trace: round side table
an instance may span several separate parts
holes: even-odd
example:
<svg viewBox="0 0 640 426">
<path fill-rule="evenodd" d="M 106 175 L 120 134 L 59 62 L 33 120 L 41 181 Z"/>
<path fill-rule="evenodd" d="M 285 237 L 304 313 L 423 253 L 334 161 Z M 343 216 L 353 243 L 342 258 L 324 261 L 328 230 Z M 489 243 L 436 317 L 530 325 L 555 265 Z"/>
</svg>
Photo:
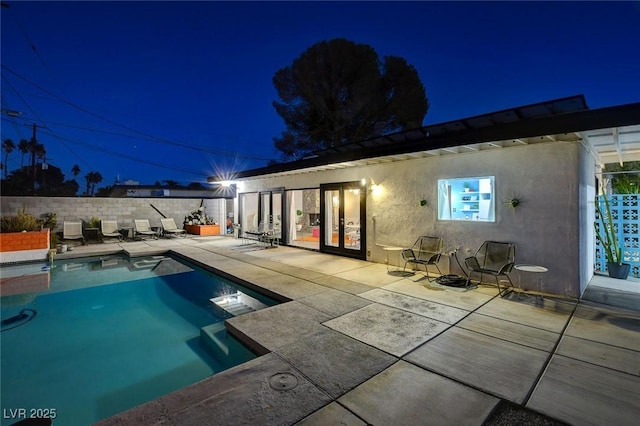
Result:
<svg viewBox="0 0 640 426">
<path fill-rule="evenodd" d="M 405 248 L 393 246 L 387 246 L 382 248 L 384 249 L 382 250 L 386 251 L 387 255 L 387 271 L 389 274 L 394 273 L 403 272 L 398 269 L 392 270 L 390 268 L 390 253 L 393 252 L 397 253 L 396 256 L 399 261 L 399 254 Z"/>
<path fill-rule="evenodd" d="M 514 266 L 516 270 L 524 272 L 532 273 L 536 274 L 536 285 L 538 293 L 542 293 L 541 289 L 542 287 L 542 278 L 541 274 L 548 272 L 548 268 L 539 265 L 527 264 L 518 264 Z M 522 289 L 520 282 L 520 277 L 519 282 L 520 289 Z M 538 295 L 542 298 L 541 294 Z"/>
</svg>

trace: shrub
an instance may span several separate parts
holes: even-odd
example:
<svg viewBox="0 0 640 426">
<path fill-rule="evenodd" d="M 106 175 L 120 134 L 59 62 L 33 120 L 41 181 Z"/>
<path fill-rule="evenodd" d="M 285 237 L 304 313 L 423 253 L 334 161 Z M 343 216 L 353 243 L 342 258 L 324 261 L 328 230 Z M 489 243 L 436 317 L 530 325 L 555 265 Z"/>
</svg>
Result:
<svg viewBox="0 0 640 426">
<path fill-rule="evenodd" d="M 187 216 L 185 216 L 184 221 L 184 225 L 207 225 L 216 224 L 211 216 L 206 215 L 204 206 L 200 206 L 199 209 L 192 212 Z"/>
<path fill-rule="evenodd" d="M 42 221 L 35 217 L 34 215 L 27 213 L 25 208 L 23 206 L 23 210 L 19 210 L 16 216 L 4 216 L 0 218 L 0 233 L 6 233 L 28 231 L 37 231 L 42 229 Z"/>
<path fill-rule="evenodd" d="M 93 216 L 87 220 L 81 219 L 81 220 L 83 224 L 83 229 L 86 228 L 100 228 L 101 226 L 101 219 L 97 217 Z"/>
<path fill-rule="evenodd" d="M 56 228 L 57 224 L 57 214 L 55 213 L 47 213 L 42 215 L 41 214 L 41 219 L 42 227 L 44 228 L 48 228 L 52 231 Z"/>
</svg>

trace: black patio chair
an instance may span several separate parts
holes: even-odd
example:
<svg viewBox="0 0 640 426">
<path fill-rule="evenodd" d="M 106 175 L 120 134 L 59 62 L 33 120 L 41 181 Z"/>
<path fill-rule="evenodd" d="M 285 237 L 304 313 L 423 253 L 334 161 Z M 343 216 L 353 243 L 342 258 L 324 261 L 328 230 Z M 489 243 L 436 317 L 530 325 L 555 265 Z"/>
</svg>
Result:
<svg viewBox="0 0 640 426">
<path fill-rule="evenodd" d="M 423 265 L 429 281 L 430 281 L 428 270 L 428 265 L 434 265 L 440 275 L 442 274 L 438 266 L 438 262 L 441 256 L 443 247 L 443 240 L 441 237 L 421 236 L 416 241 L 411 248 L 405 249 L 402 252 L 402 256 L 405 261 L 403 271 L 404 272 L 408 263 L 416 265 Z"/>
<path fill-rule="evenodd" d="M 469 287 L 472 272 L 480 273 L 480 283 L 484 274 L 492 275 L 496 281 L 500 296 L 504 296 L 508 287 L 501 291 L 499 276 L 503 276 L 507 278 L 511 287 L 514 287 L 508 274 L 510 273 L 514 266 L 515 260 L 515 244 L 507 242 L 485 241 L 473 256 L 465 258 L 465 264 L 469 270 L 467 277 L 466 287 Z"/>
</svg>

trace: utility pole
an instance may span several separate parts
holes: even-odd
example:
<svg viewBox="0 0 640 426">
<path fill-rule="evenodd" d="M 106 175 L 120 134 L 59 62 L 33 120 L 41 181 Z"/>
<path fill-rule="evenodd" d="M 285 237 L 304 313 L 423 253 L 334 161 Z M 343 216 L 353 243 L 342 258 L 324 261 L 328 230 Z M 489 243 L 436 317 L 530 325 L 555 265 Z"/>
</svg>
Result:
<svg viewBox="0 0 640 426">
<path fill-rule="evenodd" d="M 33 122 L 33 129 L 31 141 L 31 158 L 32 180 L 32 195 L 35 197 L 36 193 L 35 185 L 36 187 L 36 179 L 35 156 L 35 152 L 37 141 L 36 135 L 38 126 Z"/>
<path fill-rule="evenodd" d="M 45 126 L 38 126 L 35 122 L 32 125 L 32 137 L 30 143 L 31 153 L 30 164 L 31 162 L 32 180 L 32 195 L 35 196 L 36 194 L 36 169 L 35 165 L 36 161 L 37 132 L 37 128 L 39 127 L 43 128 Z M 29 125 L 24 124 L 27 126 Z"/>
<path fill-rule="evenodd" d="M 42 192 L 46 192 L 46 185 L 47 187 L 46 181 L 48 166 L 47 160 L 52 160 L 51 158 L 47 158 L 45 155 L 42 159 L 43 161 L 41 165 L 42 175 L 42 183 L 41 188 Z"/>
</svg>

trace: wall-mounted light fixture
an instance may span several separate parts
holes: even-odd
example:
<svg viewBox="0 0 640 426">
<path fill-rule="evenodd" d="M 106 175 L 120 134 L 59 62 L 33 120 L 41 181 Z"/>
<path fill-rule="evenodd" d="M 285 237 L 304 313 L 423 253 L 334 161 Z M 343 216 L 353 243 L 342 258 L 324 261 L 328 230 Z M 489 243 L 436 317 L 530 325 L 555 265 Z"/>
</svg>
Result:
<svg viewBox="0 0 640 426">
<path fill-rule="evenodd" d="M 382 191 L 382 187 L 380 184 L 376 184 L 374 180 L 372 178 L 368 187 L 368 193 L 369 191 L 372 195 L 377 196 L 381 195 Z M 365 181 L 365 179 L 362 180 Z"/>
</svg>

